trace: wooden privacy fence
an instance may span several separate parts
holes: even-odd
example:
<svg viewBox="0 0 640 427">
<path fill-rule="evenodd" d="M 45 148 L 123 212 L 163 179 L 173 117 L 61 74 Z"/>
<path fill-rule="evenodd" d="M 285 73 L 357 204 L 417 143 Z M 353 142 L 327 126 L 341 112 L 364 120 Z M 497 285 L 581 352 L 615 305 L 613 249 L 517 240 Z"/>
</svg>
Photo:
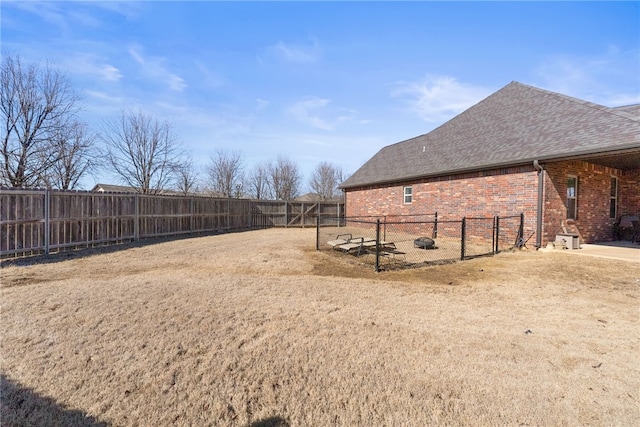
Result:
<svg viewBox="0 0 640 427">
<path fill-rule="evenodd" d="M 148 238 L 211 232 L 232 231 L 271 227 L 296 227 L 315 226 L 317 216 L 335 217 L 344 215 L 343 203 L 274 201 L 239 199 L 229 199 L 195 196 L 146 195 L 133 193 L 101 193 L 49 190 L 0 189 L 0 257 L 33 255 L 66 249 L 100 245 L 114 244 Z"/>
</svg>

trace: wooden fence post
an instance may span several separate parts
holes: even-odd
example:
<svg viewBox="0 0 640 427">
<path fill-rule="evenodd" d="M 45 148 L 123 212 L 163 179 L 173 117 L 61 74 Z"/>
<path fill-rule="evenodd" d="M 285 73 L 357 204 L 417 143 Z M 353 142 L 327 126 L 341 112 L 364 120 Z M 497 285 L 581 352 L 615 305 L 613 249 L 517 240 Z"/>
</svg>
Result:
<svg viewBox="0 0 640 427">
<path fill-rule="evenodd" d="M 139 239 L 140 227 L 140 213 L 139 204 L 140 202 L 139 193 L 136 193 L 134 199 L 134 212 L 135 216 L 134 221 L 134 241 L 138 241 Z"/>
<path fill-rule="evenodd" d="M 190 206 L 190 219 L 189 230 L 192 235 L 194 231 L 194 209 L 195 201 L 194 196 L 190 196 L 189 200 Z"/>
<path fill-rule="evenodd" d="M 45 189 L 44 208 L 44 238 L 45 254 L 49 256 L 50 250 L 50 227 L 51 229 L 50 221 L 50 193 L 51 189 Z"/>
</svg>

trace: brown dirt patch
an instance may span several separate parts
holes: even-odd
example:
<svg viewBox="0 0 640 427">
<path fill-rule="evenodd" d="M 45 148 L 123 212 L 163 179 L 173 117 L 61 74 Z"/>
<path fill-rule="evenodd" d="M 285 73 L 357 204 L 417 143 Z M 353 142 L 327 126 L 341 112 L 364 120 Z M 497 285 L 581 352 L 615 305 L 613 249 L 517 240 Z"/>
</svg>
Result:
<svg viewBox="0 0 640 427">
<path fill-rule="evenodd" d="M 628 262 L 575 256 L 563 253 L 517 252 L 452 264 L 377 273 L 344 255 L 313 251 L 315 230 L 276 229 L 162 242 L 152 245 L 3 263 L 1 274 L 1 425 L 167 425 L 290 425 L 636 425 L 640 423 L 640 363 L 637 356 L 640 345 L 640 264 Z"/>
</svg>

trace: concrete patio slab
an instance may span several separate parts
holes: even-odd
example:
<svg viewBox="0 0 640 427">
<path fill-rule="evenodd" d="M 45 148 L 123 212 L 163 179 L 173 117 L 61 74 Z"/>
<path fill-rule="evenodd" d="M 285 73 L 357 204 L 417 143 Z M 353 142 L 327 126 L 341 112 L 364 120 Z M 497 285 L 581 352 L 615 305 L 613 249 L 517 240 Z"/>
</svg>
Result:
<svg viewBox="0 0 640 427">
<path fill-rule="evenodd" d="M 594 244 L 581 244 L 579 249 L 569 250 L 571 249 L 560 250 L 564 253 L 599 257 L 606 258 L 633 261 L 640 263 L 640 244 L 627 241 L 613 241 Z M 560 249 L 550 249 L 555 251 Z M 545 251 L 549 249 L 541 249 Z"/>
</svg>

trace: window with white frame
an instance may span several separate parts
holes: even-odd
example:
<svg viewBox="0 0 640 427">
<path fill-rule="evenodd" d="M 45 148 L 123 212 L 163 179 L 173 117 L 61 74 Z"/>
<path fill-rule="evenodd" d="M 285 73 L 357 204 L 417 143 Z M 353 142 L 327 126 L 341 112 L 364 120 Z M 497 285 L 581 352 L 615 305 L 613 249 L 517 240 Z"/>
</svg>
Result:
<svg viewBox="0 0 640 427">
<path fill-rule="evenodd" d="M 411 204 L 412 202 L 412 188 L 411 186 L 407 186 L 405 187 L 404 188 L 404 204 Z"/>
<path fill-rule="evenodd" d="M 567 176 L 567 199 L 566 203 L 567 211 L 567 219 L 577 219 L 577 198 L 578 184 L 578 180 L 577 176 Z"/>
<path fill-rule="evenodd" d="M 617 218 L 617 201 L 618 185 L 618 181 L 617 177 L 612 176 L 611 179 L 610 202 L 609 218 Z"/>
</svg>

